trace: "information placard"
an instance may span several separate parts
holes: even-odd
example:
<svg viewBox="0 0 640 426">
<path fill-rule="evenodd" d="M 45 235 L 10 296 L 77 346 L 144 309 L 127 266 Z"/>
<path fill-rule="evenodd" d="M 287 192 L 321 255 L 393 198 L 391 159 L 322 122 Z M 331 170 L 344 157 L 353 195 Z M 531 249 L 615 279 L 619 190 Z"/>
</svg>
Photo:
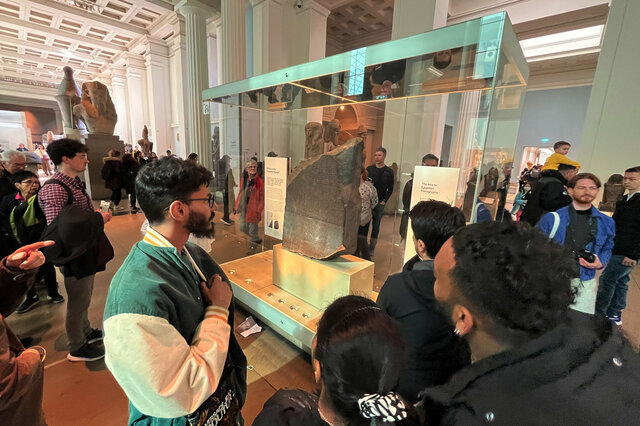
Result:
<svg viewBox="0 0 640 426">
<path fill-rule="evenodd" d="M 455 204 L 459 173 L 459 168 L 454 168 L 419 166 L 415 166 L 410 205 L 412 209 L 418 202 L 432 200 L 445 202 L 451 205 Z M 411 226 L 411 221 L 409 221 L 405 246 L 404 263 L 416 255 L 413 239 L 413 232 Z"/>
<path fill-rule="evenodd" d="M 264 234 L 279 239 L 283 239 L 283 226 L 285 207 L 287 180 L 288 158 L 270 157 L 266 157 L 264 162 L 265 170 L 265 185 Z"/>
</svg>

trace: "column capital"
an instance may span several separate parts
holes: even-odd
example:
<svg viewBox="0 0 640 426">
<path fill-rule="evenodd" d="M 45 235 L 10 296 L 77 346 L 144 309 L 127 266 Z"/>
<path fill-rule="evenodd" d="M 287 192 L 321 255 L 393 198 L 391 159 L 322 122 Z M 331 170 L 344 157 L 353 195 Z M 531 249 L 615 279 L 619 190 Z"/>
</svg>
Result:
<svg viewBox="0 0 640 426">
<path fill-rule="evenodd" d="M 121 81 L 126 78 L 126 71 L 124 67 L 122 67 L 113 65 L 108 68 L 108 72 L 110 72 L 112 80 L 112 83 L 117 83 L 115 82 Z"/>
<path fill-rule="evenodd" d="M 276 5 L 281 6 L 284 2 L 284 0 L 250 0 L 250 3 L 253 8 L 257 7 L 258 6 L 263 3 L 272 3 Z"/>
<path fill-rule="evenodd" d="M 143 41 L 144 46 L 146 51 L 146 57 L 151 55 L 155 55 L 164 57 L 168 57 L 168 50 L 167 43 L 163 40 L 159 38 L 148 36 L 146 36 Z"/>
<path fill-rule="evenodd" d="M 220 12 L 220 11 L 210 5 L 199 0 L 182 0 L 174 6 L 174 10 L 184 16 L 191 14 L 205 14 L 205 18 Z"/>
<path fill-rule="evenodd" d="M 312 11 L 317 13 L 323 17 L 323 18 L 327 19 L 331 12 L 332 11 L 321 4 L 316 0 L 304 0 L 303 4 L 301 8 L 296 8 L 296 15 Z"/>
<path fill-rule="evenodd" d="M 175 11 L 173 11 L 167 21 L 169 25 L 171 25 L 175 34 L 184 34 L 184 30 L 185 24 L 184 17 L 179 13 Z"/>
</svg>

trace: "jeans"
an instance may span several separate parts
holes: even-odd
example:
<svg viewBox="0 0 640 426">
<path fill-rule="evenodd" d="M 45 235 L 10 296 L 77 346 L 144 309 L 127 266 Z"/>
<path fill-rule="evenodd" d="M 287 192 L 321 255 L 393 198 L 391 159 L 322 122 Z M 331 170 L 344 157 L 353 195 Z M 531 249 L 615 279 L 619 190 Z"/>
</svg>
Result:
<svg viewBox="0 0 640 426">
<path fill-rule="evenodd" d="M 369 229 L 370 222 L 362 226 L 359 226 L 358 233 L 357 246 L 355 256 L 359 257 L 366 260 L 372 260 L 370 255 L 369 250 L 367 243 L 367 236 Z"/>
<path fill-rule="evenodd" d="M 609 317 L 619 317 L 622 311 L 626 306 L 626 296 L 628 288 L 628 284 L 633 266 L 626 266 L 621 263 L 625 256 L 619 255 L 613 255 L 600 278 L 596 302 L 596 313 Z"/>
<path fill-rule="evenodd" d="M 72 276 L 66 276 L 64 279 L 65 286 L 67 293 L 67 310 L 65 324 L 69 345 L 69 350 L 74 351 L 78 349 L 85 343 L 86 337 L 91 331 L 91 327 L 88 318 L 88 309 L 90 305 L 95 275 L 91 275 L 80 279 Z"/>
<path fill-rule="evenodd" d="M 380 225 L 383 215 L 385 206 L 381 204 L 377 204 L 373 211 L 373 215 L 371 223 L 372 223 L 372 229 L 369 246 L 369 251 L 371 256 L 373 256 L 377 242 L 378 237 L 380 229 Z"/>
</svg>

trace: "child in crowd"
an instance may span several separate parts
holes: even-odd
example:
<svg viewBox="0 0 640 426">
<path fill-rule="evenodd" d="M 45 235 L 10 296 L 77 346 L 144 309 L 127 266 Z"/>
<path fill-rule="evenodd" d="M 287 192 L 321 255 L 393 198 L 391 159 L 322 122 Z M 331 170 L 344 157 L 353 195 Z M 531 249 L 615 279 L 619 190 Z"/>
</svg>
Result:
<svg viewBox="0 0 640 426">
<path fill-rule="evenodd" d="M 554 154 L 547 158 L 543 167 L 543 171 L 546 170 L 558 170 L 559 164 L 565 164 L 573 166 L 579 169 L 580 167 L 580 163 L 571 160 L 566 157 L 571 147 L 571 143 L 564 141 L 559 141 L 554 144 Z"/>
</svg>

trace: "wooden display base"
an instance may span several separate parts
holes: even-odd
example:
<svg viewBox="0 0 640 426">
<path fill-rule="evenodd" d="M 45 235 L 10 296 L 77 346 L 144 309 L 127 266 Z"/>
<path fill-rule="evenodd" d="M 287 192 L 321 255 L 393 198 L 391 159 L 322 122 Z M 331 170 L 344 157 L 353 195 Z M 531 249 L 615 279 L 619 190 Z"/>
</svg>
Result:
<svg viewBox="0 0 640 426">
<path fill-rule="evenodd" d="M 220 265 L 230 280 L 236 301 L 262 321 L 296 346 L 309 353 L 311 352 L 311 345 L 317 329 L 317 325 L 323 311 L 273 284 L 273 251 L 270 250 L 254 255 L 225 263 Z M 367 261 L 371 269 L 371 280 L 364 294 L 368 295 L 372 294 L 373 263 Z M 359 262 L 366 262 L 354 257 Z"/>
</svg>

